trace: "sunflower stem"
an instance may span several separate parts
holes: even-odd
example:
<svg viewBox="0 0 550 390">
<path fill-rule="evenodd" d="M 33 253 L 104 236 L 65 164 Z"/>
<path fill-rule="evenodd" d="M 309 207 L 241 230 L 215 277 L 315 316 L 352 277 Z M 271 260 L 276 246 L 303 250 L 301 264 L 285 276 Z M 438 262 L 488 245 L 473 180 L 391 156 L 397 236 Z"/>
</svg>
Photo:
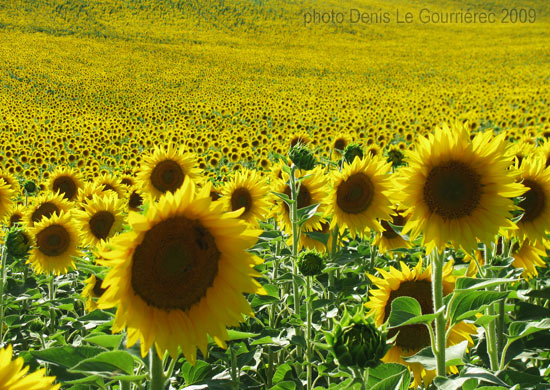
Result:
<svg viewBox="0 0 550 390">
<path fill-rule="evenodd" d="M 2 245 L 1 256 L 0 267 L 1 265 L 0 271 L 1 275 L 0 276 L 0 342 L 4 341 L 3 340 L 4 332 L 4 291 L 6 272 L 6 266 L 5 245 Z"/>
<path fill-rule="evenodd" d="M 237 359 L 233 345 L 230 345 L 231 361 L 231 370 L 230 375 L 231 373 L 232 384 L 233 390 L 237 390 L 240 388 L 239 379 L 237 373 Z"/>
<path fill-rule="evenodd" d="M 498 361 L 498 357 L 496 335 L 496 320 L 492 320 L 488 325 L 486 329 L 486 334 L 487 350 L 489 357 L 491 370 L 495 371 L 498 370 L 499 365 Z M 487 316 L 494 316 L 495 312 L 494 305 L 490 305 L 486 310 Z"/>
<path fill-rule="evenodd" d="M 119 381 L 119 389 L 122 390 L 130 390 L 131 388 L 131 382 L 125 381 Z"/>
<path fill-rule="evenodd" d="M 444 311 L 435 318 L 435 349 L 433 353 L 436 358 L 437 375 L 445 377 L 446 373 L 445 346 L 446 348 L 446 321 Z M 443 265 L 444 257 L 439 255 L 437 246 L 432 253 L 432 294 L 434 309 L 434 313 L 437 313 L 443 305 Z"/>
<path fill-rule="evenodd" d="M 307 389 L 310 390 L 312 389 L 312 343 L 311 339 L 312 327 L 312 318 L 311 295 L 311 276 L 306 276 L 306 315 L 307 319 L 306 338 L 306 350 L 307 372 Z"/>
<path fill-rule="evenodd" d="M 54 282 L 55 276 L 53 275 L 49 277 L 48 284 L 48 294 L 50 306 L 50 328 L 53 332 L 55 329 L 55 324 L 56 318 L 54 306 L 53 302 L 55 299 L 55 286 Z"/>
<path fill-rule="evenodd" d="M 151 380 L 149 386 L 149 390 L 164 390 L 164 378 L 163 367 L 162 362 L 157 353 L 154 347 L 152 347 L 149 352 L 149 359 Z"/>
</svg>

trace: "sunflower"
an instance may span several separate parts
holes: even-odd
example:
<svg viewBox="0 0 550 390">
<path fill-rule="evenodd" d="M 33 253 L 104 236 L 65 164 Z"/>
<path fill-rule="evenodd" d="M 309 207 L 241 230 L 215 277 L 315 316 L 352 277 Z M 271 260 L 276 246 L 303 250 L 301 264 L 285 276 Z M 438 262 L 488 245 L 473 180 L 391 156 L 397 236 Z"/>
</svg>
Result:
<svg viewBox="0 0 550 390">
<path fill-rule="evenodd" d="M 82 187 L 83 183 L 81 178 L 79 172 L 71 168 L 57 168 L 52 174 L 49 179 L 48 188 L 54 193 L 59 192 L 66 200 L 71 201 L 75 200 L 77 197 L 79 189 Z"/>
<path fill-rule="evenodd" d="M 524 186 L 528 188 L 527 192 L 523 194 L 523 200 L 518 204 L 524 211 L 522 218 L 517 222 L 518 230 L 513 232 L 521 239 L 528 237 L 531 241 L 542 240 L 545 236 L 545 232 L 549 226 L 550 220 L 550 169 L 545 169 L 545 161 L 539 154 L 535 156 L 523 159 L 519 172 L 519 179 Z"/>
<path fill-rule="evenodd" d="M 546 267 L 546 262 L 541 258 L 547 256 L 546 249 L 548 246 L 548 242 L 544 240 L 533 243 L 526 239 L 521 242 L 517 242 L 513 244 L 511 256 L 512 254 L 514 260 L 511 265 L 516 268 L 523 268 L 522 276 L 526 278 L 536 277 L 538 274 L 536 267 Z"/>
<path fill-rule="evenodd" d="M 321 222 L 322 217 L 326 212 L 327 205 L 325 199 L 328 193 L 328 189 L 326 176 L 322 168 L 319 166 L 310 171 L 296 171 L 296 179 L 304 178 L 302 179 L 297 197 L 297 208 L 299 209 L 316 204 L 320 204 L 317 210 L 318 215 L 315 215 L 305 222 L 302 228 L 305 231 L 317 229 L 321 229 Z M 290 218 L 290 210 L 288 205 L 278 197 L 276 205 L 273 209 L 274 216 L 277 218 L 280 225 L 286 232 L 290 233 L 292 229 Z M 289 175 L 284 172 L 281 172 L 283 179 L 275 182 L 276 192 L 286 194 L 290 199 L 291 195 L 291 190 L 289 184 Z"/>
<path fill-rule="evenodd" d="M 11 344 L 0 350 L 0 389 L 5 390 L 56 390 L 60 388 L 61 384 L 53 384 L 56 378 L 52 376 L 45 376 L 47 371 L 43 368 L 29 374 L 29 366 L 23 367 L 24 361 L 21 356 L 12 361 L 13 351 Z"/>
<path fill-rule="evenodd" d="M 376 325 L 381 326 L 388 319 L 391 309 L 391 304 L 395 298 L 403 296 L 414 297 L 420 304 L 423 314 L 433 314 L 432 288 L 431 283 L 431 265 L 422 270 L 422 260 L 412 270 L 402 261 L 400 271 L 390 266 L 390 272 L 378 269 L 383 278 L 368 275 L 370 279 L 378 289 L 372 290 L 371 296 L 365 306 L 370 309 L 369 314 L 373 315 Z M 426 386 L 431 382 L 436 373 L 435 370 L 427 370 L 419 363 L 409 363 L 401 358 L 413 355 L 422 349 L 430 345 L 430 338 L 428 330 L 424 324 L 415 324 L 389 329 L 388 338 L 392 337 L 399 332 L 393 346 L 382 359 L 382 361 L 399 363 L 407 366 L 414 376 L 414 387 L 419 386 L 423 380 Z M 474 345 L 470 335 L 476 333 L 476 326 L 461 321 L 450 330 L 447 340 L 447 347 L 468 340 L 469 346 Z M 451 293 L 454 289 L 456 277 L 452 275 L 453 261 L 448 261 L 443 268 L 443 287 L 444 295 Z"/>
<path fill-rule="evenodd" d="M 405 240 L 402 236 L 395 231 L 387 220 L 382 220 L 381 224 L 384 229 L 383 233 L 378 233 L 373 244 L 378 246 L 379 252 L 383 254 L 395 249 L 404 248 L 410 248 L 411 246 L 409 242 Z M 406 220 L 399 211 L 395 210 L 394 211 L 395 214 L 391 215 L 392 220 L 391 224 L 395 226 L 403 226 Z"/>
<path fill-rule="evenodd" d="M 4 180 L 4 181 L 11 189 L 14 193 L 18 193 L 20 189 L 20 186 L 17 180 L 13 175 L 6 171 L 0 171 L 0 179 Z"/>
<path fill-rule="evenodd" d="M 333 138 L 332 143 L 332 151 L 335 155 L 337 157 L 341 157 L 341 156 L 347 145 L 351 143 L 351 138 L 345 133 L 340 133 Z"/>
<path fill-rule="evenodd" d="M 84 205 L 84 211 L 76 211 L 76 219 L 80 226 L 82 234 L 82 245 L 94 246 L 102 241 L 106 241 L 121 230 L 124 218 L 122 213 L 124 208 L 123 201 L 119 199 L 115 194 L 111 193 L 103 196 L 94 196 L 91 201 Z"/>
<path fill-rule="evenodd" d="M 102 285 L 106 290 L 98 301 L 98 308 L 105 309 L 118 306 L 112 332 L 118 332 L 126 327 L 128 331 L 127 346 L 132 346 L 140 339 L 141 355 L 145 356 L 154 343 L 160 357 L 167 349 L 172 357 L 177 358 L 179 345 L 188 360 L 194 365 L 196 358 L 196 347 L 206 356 L 207 334 L 221 347 L 225 347 L 228 335 L 225 327 L 237 325 L 243 319 L 242 314 L 254 315 L 242 293 L 266 293 L 254 278 L 260 275 L 252 268 L 262 261 L 244 250 L 255 244 L 260 231 L 249 230 L 243 221 L 238 220 L 235 212 L 223 213 L 223 206 L 220 202 L 212 203 L 207 191 L 201 191 L 196 195 L 194 182 L 188 176 L 180 189 L 162 196 L 158 202 L 150 205 L 145 215 L 130 212 L 129 221 L 132 230 L 110 240 L 110 251 L 101 251 L 100 255 L 105 259 L 97 262 L 111 267 Z"/>
<path fill-rule="evenodd" d="M 62 211 L 59 215 L 55 214 L 48 218 L 43 219 L 34 225 L 30 232 L 33 237 L 34 246 L 27 262 L 32 265 L 36 273 L 40 274 L 45 273 L 54 273 L 58 275 L 66 273 L 69 267 L 74 268 L 74 262 L 73 257 L 81 255 L 78 249 L 78 234 L 75 227 L 71 223 L 72 215 L 71 211 L 66 213 Z"/>
<path fill-rule="evenodd" d="M 4 219 L 8 227 L 12 227 L 13 225 L 17 223 L 21 224 L 23 221 L 24 216 L 25 212 L 25 206 L 21 204 L 12 205 L 10 209 L 6 214 Z"/>
<path fill-rule="evenodd" d="M 388 197 L 391 177 L 387 174 L 390 169 L 390 165 L 378 158 L 361 158 L 356 157 L 351 164 L 345 163 L 342 172 L 336 173 L 333 183 L 333 190 L 330 198 L 332 215 L 331 229 L 337 224 L 341 232 L 347 227 L 352 235 L 361 234 L 368 228 L 382 233 L 383 227 L 376 219 L 388 220 L 392 211 L 392 203 Z"/>
<path fill-rule="evenodd" d="M 190 154 L 184 154 L 181 148 L 177 150 L 170 144 L 166 150 L 157 146 L 151 155 L 145 157 L 140 170 L 137 175 L 136 180 L 138 184 L 145 192 L 150 193 L 155 199 L 167 192 L 174 192 L 181 187 L 186 176 L 194 180 L 199 177 L 199 170 L 193 167 L 197 164 L 195 156 Z"/>
<path fill-rule="evenodd" d="M 118 180 L 115 176 L 105 173 L 100 176 L 94 179 L 94 183 L 100 188 L 102 192 L 111 192 L 116 194 L 120 198 L 122 198 L 124 191 L 121 184 L 119 184 Z"/>
<path fill-rule="evenodd" d="M 72 205 L 69 201 L 65 200 L 61 194 L 47 193 L 34 198 L 24 217 L 25 224 L 30 228 L 40 221 L 44 218 L 49 218 L 56 214 L 58 215 L 62 212 L 67 212 L 72 209 Z"/>
<path fill-rule="evenodd" d="M 101 297 L 105 291 L 101 286 L 104 280 L 93 274 L 85 281 L 86 285 L 82 292 L 82 297 L 86 298 L 85 309 L 88 313 L 97 309 L 97 299 Z"/>
<path fill-rule="evenodd" d="M 77 197 L 77 201 L 81 208 L 96 195 L 103 194 L 103 186 L 100 185 L 94 182 L 85 182 L 79 190 Z"/>
<path fill-rule="evenodd" d="M 409 166 L 401 169 L 401 178 L 396 193 L 408 219 L 403 229 L 402 234 L 409 233 L 412 241 L 423 231 L 422 243 L 429 254 L 435 246 L 441 249 L 450 241 L 456 246 L 460 245 L 468 252 L 477 247 L 476 237 L 488 245 L 501 228 L 516 228 L 508 218 L 514 206 L 510 197 L 520 196 L 526 188 L 514 182 L 514 178 L 506 168 L 511 164 L 505 152 L 505 133 L 493 138 L 492 132 L 478 133 L 471 142 L 468 130 L 464 125 L 457 123 L 451 128 L 445 125 L 442 129 L 437 128 L 435 134 L 418 140 L 416 150 L 408 153 Z"/>
<path fill-rule="evenodd" d="M 4 181 L 4 179 L 0 179 L 0 219 L 4 217 L 10 210 L 12 205 L 12 196 L 14 195 L 14 191 L 11 186 Z"/>
<path fill-rule="evenodd" d="M 240 218 L 253 225 L 257 225 L 257 220 L 261 220 L 269 210 L 270 204 L 267 186 L 257 173 L 249 170 L 237 173 L 222 189 L 222 194 L 224 197 L 225 209 L 231 211 L 236 211 L 245 208 L 239 218 Z"/>
</svg>

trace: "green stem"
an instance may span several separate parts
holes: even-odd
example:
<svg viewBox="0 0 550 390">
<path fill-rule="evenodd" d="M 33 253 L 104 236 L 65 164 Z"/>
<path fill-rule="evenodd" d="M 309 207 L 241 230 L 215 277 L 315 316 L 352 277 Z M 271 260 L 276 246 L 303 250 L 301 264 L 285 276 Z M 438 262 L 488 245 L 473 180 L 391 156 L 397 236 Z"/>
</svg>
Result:
<svg viewBox="0 0 550 390">
<path fill-rule="evenodd" d="M 164 374 L 165 381 L 165 385 L 169 383 L 167 383 L 171 377 L 173 373 L 177 359 L 172 358 L 169 356 L 167 356 L 167 360 L 168 358 L 170 362 L 167 370 Z"/>
<path fill-rule="evenodd" d="M 361 390 L 366 390 L 366 384 L 361 371 L 359 368 L 355 367 L 352 368 L 355 378 L 358 379 L 361 384 Z"/>
<path fill-rule="evenodd" d="M 505 299 L 502 300 L 497 303 L 497 313 L 498 315 L 496 327 L 497 337 L 496 341 L 497 351 L 498 356 L 500 356 L 500 359 L 505 360 L 505 356 L 502 355 L 504 346 L 504 337 L 505 315 Z M 503 291 L 502 285 L 499 291 Z"/>
<path fill-rule="evenodd" d="M 297 261 L 298 249 L 299 235 L 300 235 L 297 218 L 297 197 L 298 191 L 296 187 L 296 182 L 295 175 L 296 167 L 294 164 L 291 169 L 290 179 L 291 199 L 293 201 L 291 205 L 290 213 L 292 229 L 292 255 L 293 277 L 294 312 L 300 318 L 300 297 L 297 279 Z"/>
<path fill-rule="evenodd" d="M 55 276 L 53 275 L 49 277 L 48 284 L 48 294 L 50 306 L 50 328 L 53 332 L 55 329 L 56 315 L 53 301 L 55 300 L 55 286 L 54 282 Z"/>
<path fill-rule="evenodd" d="M 233 390 L 237 390 L 240 388 L 239 379 L 237 373 L 237 358 L 234 350 L 233 345 L 230 345 L 231 361 L 231 374 L 232 384 Z"/>
<path fill-rule="evenodd" d="M 149 356 L 150 370 L 151 380 L 149 386 L 149 390 L 164 390 L 164 376 L 162 362 L 157 353 L 154 347 L 152 347 L 149 352 Z"/>
<path fill-rule="evenodd" d="M 311 338 L 312 328 L 312 315 L 311 298 L 311 276 L 306 276 L 306 315 L 307 319 L 306 338 L 306 350 L 307 372 L 307 389 L 310 390 L 312 389 L 312 342 Z"/>
<path fill-rule="evenodd" d="M 4 290 L 6 274 L 6 266 L 5 245 L 2 245 L 0 265 L 1 266 L 0 273 L 0 331 L 0 343 L 3 339 L 4 333 Z"/>
<path fill-rule="evenodd" d="M 432 350 L 436 359 L 437 376 L 446 376 L 445 352 L 446 344 L 446 328 L 446 321 L 444 311 L 435 318 L 435 350 Z M 438 250 L 436 247 L 432 253 L 432 294 L 434 309 L 434 313 L 438 312 L 443 305 L 443 256 L 439 256 Z"/>
<path fill-rule="evenodd" d="M 488 325 L 486 329 L 486 333 L 487 351 L 489 356 L 490 364 L 491 369 L 494 371 L 498 370 L 499 364 L 498 360 L 498 356 L 496 336 L 496 320 L 492 320 Z M 486 310 L 486 314 L 489 316 L 494 316 L 495 312 L 494 305 L 490 305 Z"/>
<path fill-rule="evenodd" d="M 131 382 L 125 381 L 119 381 L 119 389 L 122 390 L 130 390 L 131 388 Z"/>
</svg>

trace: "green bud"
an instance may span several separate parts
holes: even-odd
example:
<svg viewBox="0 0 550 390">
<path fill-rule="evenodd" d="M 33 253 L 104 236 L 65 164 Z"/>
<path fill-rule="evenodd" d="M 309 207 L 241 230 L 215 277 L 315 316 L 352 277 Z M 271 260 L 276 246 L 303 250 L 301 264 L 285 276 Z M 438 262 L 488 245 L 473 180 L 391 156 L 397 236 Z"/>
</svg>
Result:
<svg viewBox="0 0 550 390">
<path fill-rule="evenodd" d="M 36 183 L 35 183 L 31 180 L 29 180 L 25 182 L 23 186 L 25 190 L 28 194 L 32 194 L 36 192 L 38 188 L 37 187 Z"/>
<path fill-rule="evenodd" d="M 20 228 L 12 228 L 8 233 L 6 239 L 6 247 L 8 256 L 14 258 L 21 259 L 26 258 L 29 252 L 31 243 L 30 239 L 24 231 Z"/>
<path fill-rule="evenodd" d="M 326 335 L 327 340 L 332 349 L 334 355 L 340 365 L 345 366 L 364 368 L 369 367 L 375 367 L 381 363 L 381 358 L 384 356 L 391 346 L 386 343 L 386 333 L 381 331 L 375 326 L 373 322 L 366 319 L 361 308 L 352 318 L 346 310 L 341 321 L 336 322 L 332 333 Z"/>
<path fill-rule="evenodd" d="M 344 161 L 350 164 L 351 164 L 357 156 L 360 160 L 364 157 L 363 151 L 361 146 L 357 144 L 350 144 L 345 148 L 344 153 Z"/>
<path fill-rule="evenodd" d="M 298 267 L 301 273 L 305 276 L 313 276 L 321 274 L 321 273 L 324 268 L 324 261 L 321 255 L 315 251 L 306 251 L 301 254 L 298 260 Z"/>
<path fill-rule="evenodd" d="M 41 332 L 44 330 L 45 324 L 39 319 L 38 318 L 31 320 L 27 325 L 28 329 L 32 331 L 33 332 Z"/>
<path fill-rule="evenodd" d="M 397 167 L 403 165 L 404 155 L 399 149 L 391 149 L 388 153 L 387 157 L 387 161 L 391 163 L 393 167 Z"/>
<path fill-rule="evenodd" d="M 308 171 L 314 169 L 316 162 L 313 152 L 308 148 L 304 144 L 298 143 L 290 149 L 289 153 L 289 157 L 294 164 L 299 169 Z"/>
</svg>

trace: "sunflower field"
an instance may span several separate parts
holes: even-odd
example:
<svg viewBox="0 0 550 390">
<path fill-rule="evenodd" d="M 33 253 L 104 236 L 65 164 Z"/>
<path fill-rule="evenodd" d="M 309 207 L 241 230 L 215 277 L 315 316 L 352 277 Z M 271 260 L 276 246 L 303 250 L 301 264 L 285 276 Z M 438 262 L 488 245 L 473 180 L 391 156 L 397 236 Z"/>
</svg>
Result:
<svg viewBox="0 0 550 390">
<path fill-rule="evenodd" d="M 0 2 L 0 390 L 365 390 L 550 389 L 550 2 L 534 0 L 463 1 L 352 0 L 17 0 Z"/>
</svg>

